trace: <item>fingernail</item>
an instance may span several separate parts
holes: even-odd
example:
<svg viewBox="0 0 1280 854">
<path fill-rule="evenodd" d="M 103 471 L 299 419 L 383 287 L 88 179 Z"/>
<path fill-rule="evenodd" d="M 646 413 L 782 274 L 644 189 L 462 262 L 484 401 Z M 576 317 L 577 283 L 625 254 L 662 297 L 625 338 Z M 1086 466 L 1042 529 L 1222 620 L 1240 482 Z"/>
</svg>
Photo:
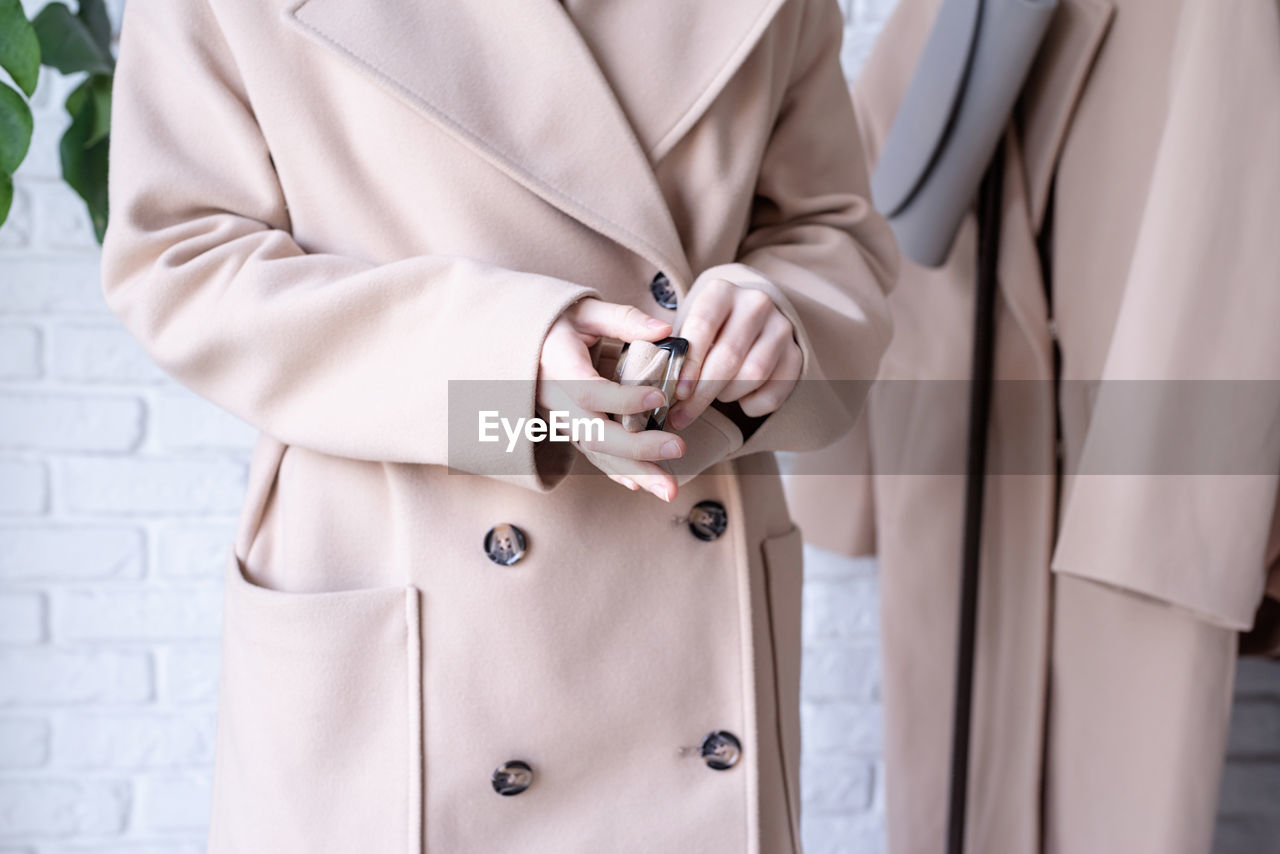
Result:
<svg viewBox="0 0 1280 854">
<path fill-rule="evenodd" d="M 662 392 L 656 390 L 646 395 L 642 403 L 646 409 L 652 409 L 660 407 L 666 403 L 666 399 Z"/>
<path fill-rule="evenodd" d="M 664 459 L 670 459 L 682 456 L 683 451 L 679 442 L 675 440 L 668 440 L 661 448 L 661 453 Z"/>
<path fill-rule="evenodd" d="M 674 429 L 682 429 L 690 423 L 688 413 L 683 409 L 679 409 L 672 412 L 669 416 L 669 422 Z"/>
<path fill-rule="evenodd" d="M 656 329 L 663 328 L 669 325 L 667 322 L 654 318 L 650 317 L 645 320 L 645 325 L 651 328 Z"/>
<path fill-rule="evenodd" d="M 630 490 L 634 491 L 638 488 L 637 484 L 629 478 L 622 476 L 618 476 L 618 482 Z"/>
<path fill-rule="evenodd" d="M 691 379 L 681 379 L 678 384 L 677 391 L 678 396 L 683 397 L 687 397 L 693 392 L 694 385 Z"/>
<path fill-rule="evenodd" d="M 660 484 L 656 484 L 649 488 L 652 494 L 664 501 L 670 501 L 666 487 Z"/>
</svg>

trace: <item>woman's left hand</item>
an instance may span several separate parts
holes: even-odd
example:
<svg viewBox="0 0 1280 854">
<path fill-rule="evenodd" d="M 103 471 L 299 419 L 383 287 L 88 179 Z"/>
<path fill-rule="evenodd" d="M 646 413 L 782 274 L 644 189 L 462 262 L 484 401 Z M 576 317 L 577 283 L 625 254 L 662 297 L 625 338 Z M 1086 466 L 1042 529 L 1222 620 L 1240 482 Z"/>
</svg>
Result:
<svg viewBox="0 0 1280 854">
<path fill-rule="evenodd" d="M 793 326 L 765 291 L 735 285 L 726 279 L 714 279 L 701 289 L 678 334 L 689 341 L 689 349 L 677 388 L 677 402 L 668 417 L 669 428 L 679 430 L 691 424 L 714 400 L 737 401 L 746 415 L 756 417 L 773 412 L 788 398 L 799 378 L 803 362 L 802 353 L 793 336 Z"/>
</svg>

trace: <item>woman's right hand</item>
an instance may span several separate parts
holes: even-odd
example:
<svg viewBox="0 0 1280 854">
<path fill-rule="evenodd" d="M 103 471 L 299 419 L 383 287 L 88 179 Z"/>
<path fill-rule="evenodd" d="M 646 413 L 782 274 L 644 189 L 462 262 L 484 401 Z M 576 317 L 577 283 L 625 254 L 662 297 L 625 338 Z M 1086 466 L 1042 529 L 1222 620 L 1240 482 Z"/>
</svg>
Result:
<svg viewBox="0 0 1280 854">
<path fill-rule="evenodd" d="M 608 415 L 638 413 L 658 407 L 665 401 L 660 391 L 650 386 L 623 386 L 598 374 L 587 349 L 604 336 L 628 342 L 638 340 L 657 341 L 671 334 L 671 324 L 648 315 L 632 305 L 610 303 L 591 297 L 574 302 L 556 319 L 543 342 L 538 372 L 537 407 L 544 418 L 551 410 L 567 412 L 569 418 L 600 418 L 604 423 L 604 439 L 584 439 L 573 443 L 591 462 L 613 480 L 630 489 L 643 488 L 667 502 L 674 498 L 678 487 L 673 476 L 650 461 L 677 458 L 685 454 L 685 441 L 675 433 L 653 430 L 630 433 Z"/>
</svg>

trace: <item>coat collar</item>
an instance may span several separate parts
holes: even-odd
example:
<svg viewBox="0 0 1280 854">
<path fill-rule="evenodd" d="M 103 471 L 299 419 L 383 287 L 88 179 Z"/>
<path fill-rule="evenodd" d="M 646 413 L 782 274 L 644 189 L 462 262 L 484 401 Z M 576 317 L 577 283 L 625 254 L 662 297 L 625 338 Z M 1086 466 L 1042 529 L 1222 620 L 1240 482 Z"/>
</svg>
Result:
<svg viewBox="0 0 1280 854">
<path fill-rule="evenodd" d="M 511 177 L 569 215 L 649 260 L 684 291 L 694 275 L 654 169 L 703 113 L 757 41 L 784 0 L 716 0 L 694 4 L 640 0 L 606 3 L 590 11 L 591 43 L 558 0 L 292 0 L 282 13 L 290 24 L 385 87 Z M 627 60 L 643 67 L 610 68 L 608 60 L 618 48 L 626 48 Z M 679 28 L 658 27 L 673 15 L 683 19 Z"/>
<path fill-rule="evenodd" d="M 1114 0 L 1064 0 L 1059 5 L 1023 90 L 1019 105 L 1023 163 L 1028 199 L 1028 210 L 1034 230 L 1038 231 L 1044 218 L 1050 184 L 1075 109 L 1114 13 Z"/>
</svg>

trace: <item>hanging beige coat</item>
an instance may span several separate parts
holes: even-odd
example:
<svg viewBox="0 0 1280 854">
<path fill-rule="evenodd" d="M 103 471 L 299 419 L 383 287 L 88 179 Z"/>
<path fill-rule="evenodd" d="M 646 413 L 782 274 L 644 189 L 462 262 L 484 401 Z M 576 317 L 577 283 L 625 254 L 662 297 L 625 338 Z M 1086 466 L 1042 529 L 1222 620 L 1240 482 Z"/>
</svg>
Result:
<svg viewBox="0 0 1280 854">
<path fill-rule="evenodd" d="M 1276 380 L 1280 375 L 1280 342 L 1270 318 L 1280 316 L 1280 236 L 1272 209 L 1280 191 L 1280 28 L 1275 0 L 1062 0 L 1007 133 L 996 317 L 995 392 L 986 497 L 968 851 L 1019 854 L 1041 850 L 1040 806 L 1051 609 L 1050 569 L 1169 604 L 1211 625 L 1242 632 L 1253 625 L 1279 542 L 1272 522 L 1277 488 L 1274 424 L 1280 410 L 1274 382 L 1246 387 L 1243 408 L 1188 410 L 1188 402 L 1221 400 L 1230 383 L 1205 383 L 1193 390 L 1168 380 Z M 961 546 L 977 223 L 970 213 L 945 266 L 933 271 L 905 261 L 890 301 L 895 333 L 864 420 L 835 446 L 799 458 L 787 488 L 794 514 L 812 543 L 850 555 L 876 553 L 881 567 L 889 834 L 893 854 L 943 851 Z M 853 88 L 865 152 L 875 162 L 939 7 L 935 0 L 900 0 Z M 1191 458 L 1156 454 L 1161 436 L 1185 452 L 1192 422 L 1212 427 L 1216 451 L 1239 446 L 1250 466 L 1227 476 L 1228 455 Z M 1049 320 L 1037 240 L 1051 208 L 1053 326 Z M 1202 767 L 1211 831 L 1215 773 L 1211 756 Z M 1055 408 L 1061 413 L 1063 479 L 1055 477 Z M 1056 407 L 1053 388 L 1054 331 L 1063 359 Z M 1222 737 L 1207 725 L 1186 757 Z M 1185 816 L 1164 814 L 1162 828 L 1183 829 Z M 1280 598 L 1280 572 L 1271 572 L 1272 593 Z M 1206 825 L 1197 818 L 1193 851 Z M 1133 634 L 1125 643 L 1152 643 Z"/>
<path fill-rule="evenodd" d="M 835 379 L 872 378 L 889 335 L 884 294 L 897 264 L 891 234 L 869 205 L 850 98 L 838 59 L 843 26 L 836 0 L 587 3 L 571 17 L 555 0 L 270 0 L 129 0 L 116 75 L 103 287 L 111 307 L 163 368 L 192 389 L 261 429 L 234 547 L 229 542 L 210 854 L 597 852 L 798 852 L 800 534 L 789 518 L 771 451 L 821 447 L 851 427 L 863 400 Z M 731 419 L 712 409 L 687 429 L 680 492 L 671 505 L 613 484 L 574 453 L 568 475 L 527 442 L 479 444 L 473 401 L 500 401 L 505 416 L 532 416 L 541 340 L 564 307 L 593 294 L 679 323 L 698 288 L 718 276 L 769 293 L 794 326 L 805 362 L 797 390 L 746 442 Z M 710 733 L 738 739 L 719 770 L 700 751 Z M 699 503 L 718 502 L 725 524 L 695 536 Z M 500 796 L 492 778 L 526 783 L 533 782 L 516 796 Z M 681 310 L 658 287 L 664 272 Z"/>
</svg>

